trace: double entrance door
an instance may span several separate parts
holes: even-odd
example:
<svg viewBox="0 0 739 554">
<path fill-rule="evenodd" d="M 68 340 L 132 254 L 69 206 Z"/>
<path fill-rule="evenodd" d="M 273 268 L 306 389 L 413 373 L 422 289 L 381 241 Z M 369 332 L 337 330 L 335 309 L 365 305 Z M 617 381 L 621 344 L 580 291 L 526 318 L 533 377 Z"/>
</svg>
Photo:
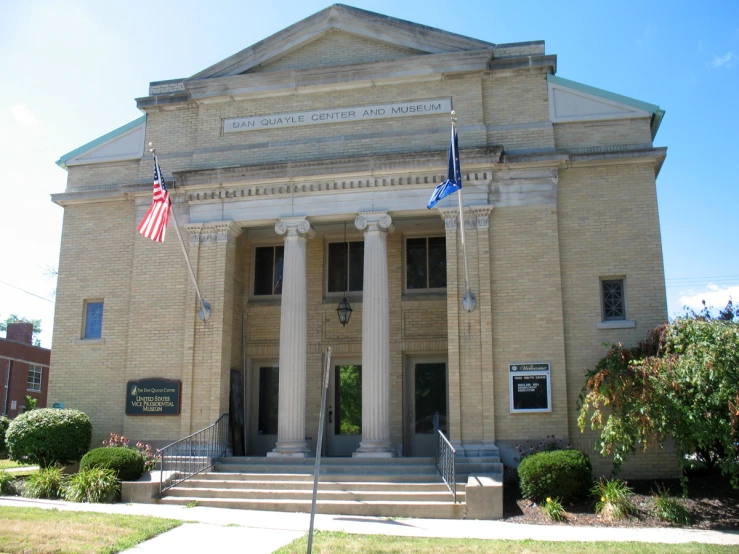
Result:
<svg viewBox="0 0 739 554">
<path fill-rule="evenodd" d="M 441 431 L 447 433 L 448 394 L 447 381 L 447 364 L 445 358 L 435 357 L 407 357 L 405 365 L 403 379 L 403 414 L 404 436 L 402 452 L 404 456 L 435 456 L 437 438 L 434 433 L 435 418 Z M 334 457 L 349 457 L 360 447 L 362 428 L 362 367 L 359 360 L 338 360 L 331 368 L 327 401 L 323 455 Z M 279 369 L 277 363 L 253 363 L 249 383 L 252 392 L 248 396 L 249 402 L 247 423 L 250 430 L 248 444 L 249 455 L 264 455 L 273 449 L 277 439 L 279 384 Z"/>
</svg>

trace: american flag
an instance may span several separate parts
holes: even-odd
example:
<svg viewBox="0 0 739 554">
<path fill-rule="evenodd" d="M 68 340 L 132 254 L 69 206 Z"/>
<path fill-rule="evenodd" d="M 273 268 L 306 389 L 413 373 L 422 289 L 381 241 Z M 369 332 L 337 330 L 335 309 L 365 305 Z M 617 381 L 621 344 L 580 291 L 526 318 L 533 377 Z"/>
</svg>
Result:
<svg viewBox="0 0 739 554">
<path fill-rule="evenodd" d="M 171 203 L 166 185 L 162 176 L 156 155 L 154 155 L 154 163 L 153 202 L 147 213 L 141 222 L 138 228 L 139 233 L 144 236 L 158 242 L 163 242 L 164 240 L 169 218 Z"/>
</svg>

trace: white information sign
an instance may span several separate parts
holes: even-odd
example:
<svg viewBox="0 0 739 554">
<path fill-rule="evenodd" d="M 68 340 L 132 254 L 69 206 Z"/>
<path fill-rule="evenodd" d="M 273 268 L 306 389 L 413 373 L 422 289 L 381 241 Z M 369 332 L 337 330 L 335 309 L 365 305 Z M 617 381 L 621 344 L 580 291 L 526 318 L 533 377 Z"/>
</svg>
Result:
<svg viewBox="0 0 739 554">
<path fill-rule="evenodd" d="M 223 120 L 223 134 L 298 126 L 392 118 L 425 115 L 448 114 L 452 111 L 451 98 L 438 99 L 409 102 L 382 104 L 367 106 L 336 108 L 279 114 L 263 115 L 240 118 L 229 118 Z"/>
</svg>

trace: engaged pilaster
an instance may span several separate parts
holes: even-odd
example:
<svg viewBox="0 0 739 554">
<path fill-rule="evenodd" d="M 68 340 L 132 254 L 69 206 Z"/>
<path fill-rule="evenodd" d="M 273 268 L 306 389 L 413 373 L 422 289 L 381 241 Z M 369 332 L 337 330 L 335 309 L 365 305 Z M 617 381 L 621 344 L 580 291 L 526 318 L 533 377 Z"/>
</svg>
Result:
<svg viewBox="0 0 739 554">
<path fill-rule="evenodd" d="M 390 340 L 387 247 L 387 233 L 392 230 L 392 219 L 386 212 L 367 212 L 359 214 L 355 221 L 356 228 L 364 231 L 364 272 L 362 326 L 362 440 L 359 448 L 353 455 L 357 457 L 392 457 L 390 432 Z"/>
<path fill-rule="evenodd" d="M 314 235 L 310 223 L 303 217 L 280 218 L 275 227 L 277 233 L 284 236 L 284 255 L 280 329 L 279 369 L 278 434 L 278 439 L 274 451 L 268 453 L 268 457 L 304 457 L 310 450 L 305 439 L 307 324 L 306 247 L 306 240 Z"/>
</svg>

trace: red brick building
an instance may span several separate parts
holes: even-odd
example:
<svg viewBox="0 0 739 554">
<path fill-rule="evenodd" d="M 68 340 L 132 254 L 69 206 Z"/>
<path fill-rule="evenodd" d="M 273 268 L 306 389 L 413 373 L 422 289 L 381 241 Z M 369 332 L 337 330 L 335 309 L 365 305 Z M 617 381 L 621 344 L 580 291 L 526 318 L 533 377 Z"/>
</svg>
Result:
<svg viewBox="0 0 739 554">
<path fill-rule="evenodd" d="M 25 401 L 25 396 L 29 395 L 37 399 L 37 408 L 47 407 L 47 400 L 50 356 L 51 350 L 35 346 L 32 341 L 33 327 L 32 323 L 10 323 L 7 327 L 6 339 L 0 338 L 0 414 L 13 418 L 24 411 Z"/>
</svg>

